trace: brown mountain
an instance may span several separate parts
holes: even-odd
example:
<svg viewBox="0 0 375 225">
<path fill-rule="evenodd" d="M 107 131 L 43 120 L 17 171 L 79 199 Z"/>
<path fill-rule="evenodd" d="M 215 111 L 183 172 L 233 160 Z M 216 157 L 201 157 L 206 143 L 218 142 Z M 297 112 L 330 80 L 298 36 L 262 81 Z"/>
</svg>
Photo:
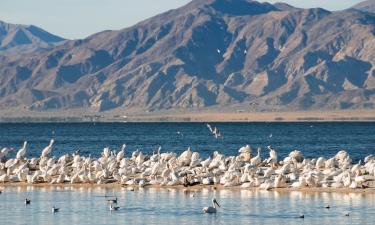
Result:
<svg viewBox="0 0 375 225">
<path fill-rule="evenodd" d="M 359 9 L 358 10 L 366 12 L 375 13 L 375 0 L 366 0 L 368 1 L 364 1 L 359 3 L 352 7 L 355 9 Z"/>
<path fill-rule="evenodd" d="M 177 109 L 182 110 L 214 108 L 224 109 L 234 106 L 243 109 L 260 111 L 281 110 L 344 109 L 374 108 L 375 98 L 375 15 L 355 10 L 332 12 L 321 9 L 300 9 L 281 4 L 274 5 L 244 0 L 195 0 L 185 6 L 159 15 L 122 30 L 101 32 L 82 40 L 68 41 L 46 52 L 33 52 L 16 56 L 0 56 L 0 106 L 4 109 L 41 110 L 65 109 L 70 110 L 75 109 L 99 111 L 119 110 L 134 111 Z"/>
<path fill-rule="evenodd" d="M 27 52 L 35 52 L 44 50 L 55 46 L 64 41 L 64 39 L 55 35 L 49 33 L 42 29 L 32 25 L 25 25 L 11 24 L 0 21 L 0 54 L 13 54 L 17 54 Z"/>
</svg>

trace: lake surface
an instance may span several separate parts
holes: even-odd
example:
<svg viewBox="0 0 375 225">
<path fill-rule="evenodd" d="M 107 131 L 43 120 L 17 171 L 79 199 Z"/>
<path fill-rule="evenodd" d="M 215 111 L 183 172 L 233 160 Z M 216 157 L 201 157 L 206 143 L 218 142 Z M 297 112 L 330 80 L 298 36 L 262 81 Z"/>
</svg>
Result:
<svg viewBox="0 0 375 225">
<path fill-rule="evenodd" d="M 127 144 L 126 150 L 128 155 L 139 147 L 144 153 L 150 154 L 160 146 L 162 146 L 162 151 L 172 151 L 180 153 L 190 147 L 201 154 L 201 158 L 207 158 L 214 150 L 218 150 L 226 155 L 236 155 L 239 148 L 247 144 L 251 145 L 256 155 L 256 147 L 262 147 L 262 157 L 268 157 L 266 146 L 271 144 L 278 152 L 280 157 L 285 157 L 291 150 L 299 149 L 306 157 L 316 157 L 321 156 L 330 157 L 343 149 L 348 151 L 355 162 L 364 157 L 375 152 L 375 122 L 354 122 L 290 123 L 283 122 L 279 123 L 212 123 L 211 126 L 217 126 L 223 137 L 216 140 L 208 129 L 205 123 L 33 123 L 29 124 L 25 123 L 14 124 L 10 123 L 0 123 L 0 147 L 13 147 L 19 150 L 24 140 L 28 140 L 27 157 L 38 157 L 51 138 L 55 138 L 56 142 L 52 155 L 59 156 L 63 154 L 72 153 L 80 148 L 82 156 L 90 154 L 95 157 L 99 156 L 105 146 L 116 150 L 120 149 L 122 144 Z"/>
<path fill-rule="evenodd" d="M 54 187 L 50 188 L 30 187 L 6 187 L 0 197 L 0 214 L 1 224 L 164 224 L 325 224 L 372 224 L 375 219 L 375 195 L 328 193 L 307 194 L 300 192 L 284 193 L 246 190 L 236 191 L 204 189 L 193 197 L 177 189 L 160 189 L 145 188 L 133 192 L 122 189 Z M 227 155 L 236 155 L 239 148 L 246 144 L 250 144 L 254 150 L 258 147 L 264 148 L 268 145 L 272 144 L 282 158 L 295 149 L 301 150 L 306 157 L 332 156 L 342 149 L 347 150 L 355 161 L 375 152 L 375 123 L 365 123 L 211 123 L 220 129 L 223 138 L 215 139 L 204 123 L 64 123 L 0 124 L 0 146 L 19 149 L 24 140 L 28 140 L 27 157 L 38 157 L 51 138 L 57 141 L 52 155 L 59 156 L 80 149 L 82 154 L 98 157 L 105 146 L 118 150 L 123 143 L 127 143 L 127 154 L 138 148 L 149 154 L 161 145 L 163 151 L 172 151 L 180 153 L 190 146 L 195 151 L 200 152 L 202 158 L 208 157 L 215 149 Z M 211 204 L 212 197 L 217 198 L 222 207 L 216 215 L 207 215 L 202 213 L 202 208 Z M 120 210 L 111 213 L 105 200 L 108 195 L 119 197 Z M 50 212 L 53 205 L 61 208 L 61 212 L 54 214 Z M 26 197 L 32 200 L 31 205 L 25 206 L 24 201 Z M 263 157 L 269 156 L 265 149 L 262 153 Z M 301 214 L 305 214 L 305 219 L 296 218 Z M 327 204 L 332 205 L 331 209 L 323 208 Z M 350 217 L 344 216 L 350 211 Z"/>
<path fill-rule="evenodd" d="M 275 192 L 242 190 L 238 191 L 204 189 L 195 193 L 193 198 L 190 193 L 175 189 L 158 189 L 148 188 L 131 191 L 124 189 L 53 187 L 46 188 L 34 187 L 7 187 L 0 196 L 0 212 L 1 224 L 91 224 L 209 224 L 336 224 L 372 224 L 375 220 L 375 195 L 328 193 L 316 193 L 310 194 L 299 192 L 281 193 Z M 212 197 L 216 198 L 221 206 L 216 215 L 202 213 L 202 207 L 210 205 Z M 106 196 L 118 196 L 119 211 L 110 212 Z M 53 214 L 50 209 L 54 205 L 60 208 L 60 212 Z M 25 196 L 33 201 L 27 207 L 24 203 Z M 305 215 L 304 219 L 298 218 L 300 214 Z M 324 205 L 330 205 L 331 209 L 326 209 Z M 344 215 L 349 212 L 349 216 Z"/>
</svg>

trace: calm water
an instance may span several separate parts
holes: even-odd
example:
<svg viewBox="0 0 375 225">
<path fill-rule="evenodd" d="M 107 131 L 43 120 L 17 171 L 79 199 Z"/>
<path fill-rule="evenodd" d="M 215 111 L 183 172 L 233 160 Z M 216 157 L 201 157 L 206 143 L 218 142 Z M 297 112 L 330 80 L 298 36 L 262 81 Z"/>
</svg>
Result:
<svg viewBox="0 0 375 225">
<path fill-rule="evenodd" d="M 301 150 L 305 156 L 312 157 L 323 156 L 330 157 L 342 149 L 349 151 L 352 157 L 356 161 L 370 154 L 375 154 L 375 123 L 368 122 L 358 123 L 338 123 L 212 123 L 211 126 L 217 126 L 224 137 L 216 140 L 210 133 L 205 123 L 80 123 L 46 123 L 24 124 L 0 124 L 0 146 L 20 148 L 25 139 L 29 142 L 27 157 L 35 157 L 40 156 L 41 151 L 48 143 L 50 138 L 56 138 L 56 144 L 52 154 L 57 156 L 67 153 L 71 153 L 78 149 L 85 155 L 99 156 L 103 148 L 108 146 L 113 149 L 119 149 L 122 144 L 126 142 L 128 153 L 140 148 L 143 152 L 150 153 L 161 145 L 163 151 L 172 151 L 180 153 L 190 146 L 195 151 L 199 151 L 202 157 L 208 157 L 214 150 L 218 150 L 227 155 L 235 155 L 240 147 L 249 143 L 253 148 L 260 147 L 264 148 L 271 143 L 278 151 L 280 156 L 284 157 L 291 151 L 295 149 Z M 269 156 L 265 149 L 262 153 L 263 157 Z"/>
<path fill-rule="evenodd" d="M 372 224 L 375 220 L 375 195 L 324 193 L 307 194 L 299 192 L 283 193 L 245 190 L 239 191 L 233 191 L 223 190 L 219 191 L 205 190 L 198 192 L 192 197 L 180 190 L 172 189 L 142 189 L 132 192 L 125 189 L 115 189 L 117 190 L 98 188 L 89 189 L 59 188 L 6 188 L 0 196 L 0 212 L 1 224 L 96 224 L 228 224 L 331 224 Z M 202 208 L 209 205 L 212 197 L 216 197 L 222 207 L 216 215 L 202 214 Z M 118 196 L 120 211 L 110 212 L 106 202 L 106 195 Z M 53 214 L 50 209 L 54 205 L 61 208 L 59 213 Z M 32 200 L 31 205 L 26 206 L 23 201 L 26 196 Z M 304 219 L 297 218 L 301 213 L 305 215 Z M 329 210 L 323 207 L 328 204 L 332 207 Z M 344 216 L 347 212 L 351 213 L 349 217 Z"/>
<path fill-rule="evenodd" d="M 284 193 L 257 191 L 217 191 L 205 190 L 196 194 L 194 198 L 182 191 L 171 189 L 145 189 L 133 192 L 122 189 L 111 190 L 98 188 L 88 189 L 58 188 L 8 188 L 0 196 L 0 224 L 93 224 L 264 224 L 372 224 L 375 219 L 375 195 L 346 194 L 330 193 L 304 194 L 299 192 Z M 223 138 L 216 140 L 209 132 L 205 123 L 64 123 L 39 123 L 35 124 L 0 124 L 0 146 L 19 148 L 24 140 L 30 141 L 27 151 L 27 157 L 38 157 L 51 138 L 56 138 L 56 145 L 52 155 L 60 155 L 80 149 L 81 154 L 99 156 L 103 148 L 107 146 L 117 150 L 124 142 L 128 145 L 127 152 L 133 151 L 138 147 L 149 154 L 161 144 L 163 151 L 174 151 L 180 153 L 190 146 L 201 153 L 202 158 L 211 154 L 213 150 L 218 150 L 228 155 L 235 155 L 240 147 L 249 143 L 255 148 L 272 144 L 282 157 L 295 149 L 301 150 L 305 156 L 311 157 L 324 156 L 329 157 L 342 149 L 346 149 L 356 161 L 369 154 L 375 154 L 375 123 L 214 123 L 221 131 Z M 205 215 L 201 213 L 202 207 L 209 205 L 212 197 L 216 197 L 222 206 L 217 215 Z M 116 195 L 119 199 L 120 211 L 110 213 L 104 195 Z M 61 208 L 61 212 L 53 215 L 50 210 L 53 205 Z M 30 198 L 33 203 L 29 206 L 24 206 L 24 197 Z M 305 214 L 305 219 L 295 218 L 301 213 Z M 329 204 L 333 207 L 328 210 L 322 206 Z M 349 217 L 344 216 L 346 212 L 351 212 Z M 264 158 L 269 151 L 263 151 Z"/>
</svg>

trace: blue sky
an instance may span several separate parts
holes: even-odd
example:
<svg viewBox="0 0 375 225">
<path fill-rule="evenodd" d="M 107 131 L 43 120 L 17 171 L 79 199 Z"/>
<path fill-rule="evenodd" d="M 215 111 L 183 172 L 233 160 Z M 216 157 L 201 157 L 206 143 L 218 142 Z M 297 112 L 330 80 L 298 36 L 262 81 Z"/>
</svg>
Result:
<svg viewBox="0 0 375 225">
<path fill-rule="evenodd" d="M 72 39 L 77 38 L 83 38 L 94 33 L 104 30 L 111 29 L 121 29 L 132 25 L 142 20 L 165 11 L 182 6 L 191 0 L 0 0 L 0 20 L 11 23 L 28 24 L 32 24 L 40 27 L 52 33 L 63 37 Z M 339 10 L 347 8 L 362 0 L 269 0 L 269 2 L 277 2 L 281 1 L 286 2 L 294 6 L 306 8 L 315 7 L 320 7 L 331 10 Z"/>
</svg>

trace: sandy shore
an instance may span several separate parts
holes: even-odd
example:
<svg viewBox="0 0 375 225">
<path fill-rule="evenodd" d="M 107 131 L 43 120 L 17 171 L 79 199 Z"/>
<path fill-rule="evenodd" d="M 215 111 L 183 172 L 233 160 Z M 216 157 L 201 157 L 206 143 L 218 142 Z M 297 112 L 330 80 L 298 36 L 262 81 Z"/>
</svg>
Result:
<svg viewBox="0 0 375 225">
<path fill-rule="evenodd" d="M 213 112 L 188 113 L 164 114 L 156 114 L 133 116 L 128 117 L 129 121 L 192 121 L 200 122 L 202 121 L 213 122 L 243 122 L 252 121 L 256 122 L 273 121 L 283 122 L 314 121 L 318 122 L 329 121 L 375 121 L 375 110 L 343 110 L 341 111 L 309 111 L 287 112 Z"/>
<path fill-rule="evenodd" d="M 257 122 L 270 122 L 275 121 L 282 122 L 314 121 L 318 122 L 331 121 L 375 121 L 375 109 L 361 110 L 318 111 L 292 111 L 254 112 L 232 109 L 221 109 L 194 111 L 189 110 L 183 111 L 132 112 L 80 112 L 63 111 L 53 112 L 17 112 L 0 110 L 0 122 L 203 122 L 248 122 L 252 121 Z"/>
<path fill-rule="evenodd" d="M 51 189 L 60 188 L 85 189 L 100 188 L 107 189 L 105 188 L 114 189 L 123 189 L 133 191 L 139 190 L 139 186 L 128 186 L 117 183 L 97 184 L 71 184 L 67 183 L 63 184 L 53 184 L 45 183 L 31 184 L 18 182 L 16 183 L 6 183 L 0 184 L 0 190 L 8 187 L 17 188 L 27 188 L 29 187 Z M 282 193 L 294 192 L 313 193 L 338 193 L 347 194 L 351 193 L 362 194 L 375 194 L 374 180 L 373 182 L 372 180 L 370 188 L 361 189 L 341 188 L 321 188 L 317 187 L 309 188 L 274 188 L 268 191 L 274 191 Z M 239 186 L 229 187 L 225 187 L 222 185 L 198 185 L 187 187 L 181 185 L 173 186 L 147 185 L 143 188 L 164 189 L 175 189 L 184 191 L 189 192 L 197 192 L 209 189 L 213 191 L 216 190 L 223 190 L 238 191 L 242 190 L 257 191 L 263 190 L 259 188 L 242 188 Z"/>
</svg>

